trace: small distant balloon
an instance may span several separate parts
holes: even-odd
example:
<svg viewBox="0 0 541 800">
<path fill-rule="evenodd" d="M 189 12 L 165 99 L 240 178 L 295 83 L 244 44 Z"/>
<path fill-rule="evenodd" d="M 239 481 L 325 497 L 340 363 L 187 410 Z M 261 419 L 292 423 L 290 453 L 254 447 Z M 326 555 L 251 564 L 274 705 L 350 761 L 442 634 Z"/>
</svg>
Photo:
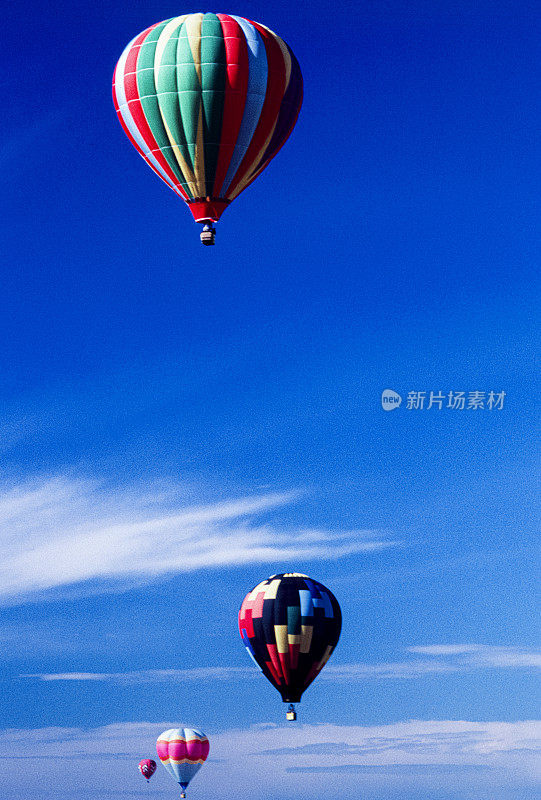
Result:
<svg viewBox="0 0 541 800">
<path fill-rule="evenodd" d="M 142 759 L 138 765 L 139 770 L 143 776 L 148 781 L 152 776 L 156 770 L 157 766 L 156 762 L 151 759 Z"/>
<path fill-rule="evenodd" d="M 182 787 L 181 798 L 185 798 L 187 786 L 206 760 L 209 752 L 209 742 L 207 737 L 199 730 L 188 728 L 170 729 L 161 734 L 157 741 L 157 752 L 161 762 L 174 779 Z"/>
</svg>

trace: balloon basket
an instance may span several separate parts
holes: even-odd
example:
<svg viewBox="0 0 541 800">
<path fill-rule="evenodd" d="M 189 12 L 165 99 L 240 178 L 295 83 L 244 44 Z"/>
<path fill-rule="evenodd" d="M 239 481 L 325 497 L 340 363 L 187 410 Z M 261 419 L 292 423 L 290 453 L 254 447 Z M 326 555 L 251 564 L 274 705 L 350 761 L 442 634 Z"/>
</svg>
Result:
<svg viewBox="0 0 541 800">
<path fill-rule="evenodd" d="M 297 719 L 297 712 L 296 714 L 295 708 L 293 704 L 290 704 L 286 712 L 286 717 L 287 721 L 296 721 Z"/>
<path fill-rule="evenodd" d="M 206 246 L 210 246 L 215 244 L 215 240 L 216 230 L 211 224 L 205 224 L 201 232 L 200 237 L 202 244 Z"/>
</svg>

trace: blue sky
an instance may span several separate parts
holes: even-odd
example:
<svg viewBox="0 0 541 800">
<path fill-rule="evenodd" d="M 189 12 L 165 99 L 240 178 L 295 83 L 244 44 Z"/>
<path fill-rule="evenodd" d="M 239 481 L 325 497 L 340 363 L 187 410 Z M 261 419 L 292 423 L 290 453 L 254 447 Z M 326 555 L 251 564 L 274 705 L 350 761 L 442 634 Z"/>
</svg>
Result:
<svg viewBox="0 0 541 800">
<path fill-rule="evenodd" d="M 203 248 L 189 212 L 140 160 L 117 123 L 110 96 L 111 72 L 126 43 L 149 24 L 193 9 L 155 2 L 125 5 L 71 3 L 70 11 L 54 0 L 45 8 L 21 1 L 4 12 L 17 45 L 1 54 L 9 77 L 9 102 L 1 159 L 4 174 L 0 322 L 2 480 L 0 486 L 0 640 L 2 647 L 0 741 L 11 768 L 2 776 L 10 800 L 139 797 L 142 790 L 135 763 L 154 754 L 154 740 L 167 727 L 193 723 L 211 737 L 211 757 L 190 788 L 194 800 L 250 791 L 254 800 L 311 798 L 331 789 L 336 800 L 523 800 L 535 796 L 539 637 L 535 613 L 534 438 L 539 387 L 533 365 L 539 243 L 539 9 L 532 3 L 439 2 L 245 3 L 221 10 L 259 20 L 284 37 L 298 57 L 305 80 L 305 102 L 294 134 L 269 168 L 222 216 L 214 248 Z M 331 588 L 344 610 L 343 636 L 329 665 L 302 699 L 297 726 L 286 726 L 279 696 L 253 668 L 237 635 L 236 614 L 246 592 L 270 573 L 304 571 Z M 484 409 L 447 408 L 448 392 L 486 392 Z M 175 797 L 175 785 L 160 766 L 146 793 L 153 798 Z M 385 388 L 399 393 L 403 403 L 389 414 L 380 403 Z M 506 392 L 502 409 L 485 407 L 489 391 Z M 426 392 L 424 409 L 408 409 L 409 392 Z M 431 391 L 446 396 L 442 409 L 426 408 Z"/>
</svg>

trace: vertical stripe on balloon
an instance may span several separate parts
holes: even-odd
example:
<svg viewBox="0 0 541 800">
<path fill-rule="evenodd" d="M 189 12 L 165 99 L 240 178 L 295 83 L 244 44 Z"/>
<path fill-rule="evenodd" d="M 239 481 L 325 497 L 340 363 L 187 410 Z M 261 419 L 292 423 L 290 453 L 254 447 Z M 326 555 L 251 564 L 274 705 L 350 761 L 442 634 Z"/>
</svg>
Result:
<svg viewBox="0 0 541 800">
<path fill-rule="evenodd" d="M 241 17 L 232 16 L 242 29 L 246 40 L 248 57 L 248 82 L 245 108 L 232 159 L 227 172 L 222 189 L 222 196 L 228 196 L 229 187 L 246 153 L 259 121 L 266 94 L 268 75 L 268 67 L 265 47 L 261 37 L 253 25 Z"/>
<path fill-rule="evenodd" d="M 251 22 L 258 31 L 263 40 L 266 52 L 269 76 L 265 98 L 258 124 L 246 153 L 237 172 L 228 189 L 228 198 L 232 200 L 242 191 L 258 164 L 272 136 L 278 115 L 281 102 L 285 91 L 286 69 L 282 50 L 277 41 L 278 37 L 267 30 L 257 23 Z"/>
<path fill-rule="evenodd" d="M 136 71 L 137 89 L 142 109 L 157 146 L 167 161 L 170 168 L 185 191 L 188 187 L 183 173 L 179 166 L 171 147 L 160 111 L 156 87 L 154 66 L 156 45 L 160 35 L 167 23 L 163 23 L 154 28 L 142 42 L 136 64 Z"/>
<path fill-rule="evenodd" d="M 200 93 L 200 86 L 199 77 L 195 66 L 188 36 L 188 26 L 190 20 L 189 16 L 179 30 L 179 37 L 175 47 L 173 42 L 170 47 L 175 49 L 176 68 L 174 72 L 174 82 L 178 96 L 174 97 L 173 83 L 170 88 L 173 101 L 178 102 L 179 114 L 184 133 L 188 161 L 191 170 L 194 174 L 193 181 L 193 194 L 198 197 L 195 173 L 195 149 L 197 138 L 197 125 L 199 117 Z"/>
<path fill-rule="evenodd" d="M 180 189 L 178 177 L 165 157 L 156 140 L 151 130 L 144 112 L 137 84 L 137 64 L 140 51 L 146 35 L 136 41 L 128 53 L 125 63 L 123 85 L 128 109 L 139 134 L 149 152 L 157 161 L 176 187 Z"/>
<path fill-rule="evenodd" d="M 205 197 L 205 177 L 202 100 L 201 49 L 201 28 L 203 17 L 202 13 L 189 15 L 182 29 L 179 43 L 178 82 L 180 100 L 181 114 L 185 124 L 188 147 L 191 155 L 195 179 L 195 197 Z"/>
<path fill-rule="evenodd" d="M 177 61 L 180 30 L 187 15 L 171 20 L 162 31 L 157 43 L 154 62 L 154 72 L 160 112 L 164 126 L 173 155 L 183 175 L 187 192 L 191 198 L 196 196 L 195 178 L 179 105 L 178 87 L 177 78 L 178 68 Z"/>
<path fill-rule="evenodd" d="M 287 139 L 296 123 L 302 102 L 303 92 L 303 85 L 301 72 L 297 59 L 288 47 L 291 63 L 291 70 L 288 85 L 282 101 L 280 112 L 272 139 L 263 159 L 267 162 L 274 157 L 282 145 Z"/>
<path fill-rule="evenodd" d="M 283 98 L 278 119 L 272 137 L 266 150 L 258 165 L 245 184 L 244 188 L 250 185 L 266 167 L 286 142 L 296 123 L 302 103 L 303 93 L 302 77 L 298 63 L 293 53 L 289 50 L 292 61 L 292 70 L 288 86 Z"/>
<path fill-rule="evenodd" d="M 203 18 L 201 28 L 201 69 L 203 133 L 204 147 L 205 181 L 205 189 L 202 196 L 212 197 L 215 177 L 219 154 L 225 96 L 226 78 L 226 53 L 222 28 L 220 21 L 216 14 L 206 13 Z"/>
<path fill-rule="evenodd" d="M 222 29 L 225 49 L 225 62 L 226 66 L 225 85 L 225 95 L 223 107 L 223 115 L 214 183 L 210 193 L 214 197 L 219 197 L 221 192 L 226 174 L 234 153 L 245 109 L 248 84 L 248 50 L 243 30 L 235 19 L 225 14 L 218 14 Z"/>
<path fill-rule="evenodd" d="M 125 89 L 125 75 L 127 58 L 134 46 L 137 47 L 137 43 L 143 39 L 150 30 L 157 26 L 152 26 L 131 41 L 121 56 L 115 70 L 113 82 L 113 97 L 115 106 L 121 125 L 132 143 L 151 168 L 177 193 L 183 195 L 176 178 L 160 151 L 153 153 L 143 136 L 131 112 Z"/>
</svg>

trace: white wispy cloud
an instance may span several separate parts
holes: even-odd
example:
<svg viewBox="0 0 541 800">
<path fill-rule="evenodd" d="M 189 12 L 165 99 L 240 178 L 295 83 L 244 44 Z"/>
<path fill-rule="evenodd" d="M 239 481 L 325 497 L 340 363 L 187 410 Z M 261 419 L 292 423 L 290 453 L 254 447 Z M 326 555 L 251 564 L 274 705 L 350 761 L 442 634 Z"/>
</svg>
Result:
<svg viewBox="0 0 541 800">
<path fill-rule="evenodd" d="M 535 668 L 541 666 L 541 653 L 530 648 L 503 647 L 474 644 L 417 646 L 406 649 L 415 657 L 403 661 L 372 663 L 328 664 L 320 675 L 319 679 L 333 682 L 396 679 L 418 679 L 427 675 L 466 672 L 483 669 Z M 110 673 L 73 672 L 67 673 L 37 673 L 20 675 L 19 677 L 44 681 L 108 681 L 120 683 L 134 683 L 153 682 L 163 680 L 181 682 L 198 681 L 205 679 L 228 681 L 259 674 L 252 666 L 244 667 L 207 666 L 190 669 L 147 670 Z M 435 657 L 420 659 L 414 656 L 418 654 Z"/>
<path fill-rule="evenodd" d="M 528 648 L 524 648 L 504 646 L 493 646 L 478 644 L 458 644 L 454 645 L 439 645 L 419 646 L 408 648 L 411 653 L 437 657 L 446 658 L 457 667 L 468 666 L 475 668 L 506 667 L 541 667 L 541 652 Z"/>
<path fill-rule="evenodd" d="M 155 488 L 151 491 L 140 487 L 114 489 L 95 481 L 79 480 L 64 476 L 0 488 L 0 544 L 3 556 L 0 566 L 0 599 L 9 602 L 28 594 L 92 580 L 123 581 L 146 579 L 170 573 L 258 563 L 339 558 L 355 553 L 380 549 L 397 544 L 381 533 L 366 530 L 336 531 L 279 526 L 255 521 L 261 515 L 292 504 L 299 496 L 298 492 L 269 493 L 189 506 L 182 490 Z"/>
<path fill-rule="evenodd" d="M 541 726 L 538 721 L 490 722 L 455 720 L 411 720 L 383 725 L 360 725 L 314 724 L 279 725 L 264 723 L 245 729 L 205 730 L 210 740 L 210 757 L 196 779 L 198 793 L 212 800 L 223 797 L 225 786 L 228 796 L 245 796 L 247 776 L 258 775 L 250 785 L 250 797 L 259 800 L 272 796 L 279 784 L 281 797 L 311 797 L 321 789 L 322 772 L 334 780 L 333 797 L 345 800 L 366 796 L 383 773 L 385 777 L 386 797 L 404 796 L 404 788 L 421 785 L 426 788 L 444 772 L 458 777 L 465 796 L 488 796 L 494 799 L 517 796 L 521 787 L 530 787 L 539 775 L 539 752 L 541 748 Z M 53 786 L 57 779 L 53 764 L 61 771 L 64 796 L 75 796 L 77 787 L 81 786 L 107 800 L 123 793 L 137 792 L 141 782 L 134 766 L 142 756 L 155 757 L 155 741 L 162 731 L 179 723 L 171 721 L 120 723 L 94 729 L 66 728 L 26 729 L 0 732 L 0 748 L 10 768 L 3 777 L 6 796 L 23 776 L 27 793 Z M 153 779 L 152 789 L 160 794 L 173 788 L 170 777 L 161 767 Z M 488 794 L 471 794 L 472 786 L 491 790 Z M 501 786 L 506 786 L 510 794 L 502 793 Z"/>
<path fill-rule="evenodd" d="M 477 644 L 415 646 L 406 649 L 414 657 L 407 660 L 374 664 L 328 664 L 319 679 L 335 680 L 411 678 L 419 678 L 429 674 L 448 673 L 460 673 L 483 669 L 528 668 L 541 667 L 541 652 L 532 648 L 505 646 L 493 646 Z M 426 658 L 415 658 L 418 654 Z"/>
<path fill-rule="evenodd" d="M 481 646 L 476 644 L 446 644 L 442 645 L 417 646 L 408 648 L 408 652 L 439 656 L 450 656 L 468 654 L 478 651 Z"/>
<path fill-rule="evenodd" d="M 105 673 L 76 672 L 62 673 L 45 673 L 25 674 L 18 677 L 25 678 L 36 678 L 42 681 L 109 681 L 119 683 L 136 683 L 162 681 L 183 683 L 193 681 L 198 682 L 202 680 L 219 680 L 226 681 L 249 677 L 259 673 L 252 667 L 217 667 L 200 667 L 189 669 L 164 669 L 144 670 L 127 672 Z"/>
</svg>

